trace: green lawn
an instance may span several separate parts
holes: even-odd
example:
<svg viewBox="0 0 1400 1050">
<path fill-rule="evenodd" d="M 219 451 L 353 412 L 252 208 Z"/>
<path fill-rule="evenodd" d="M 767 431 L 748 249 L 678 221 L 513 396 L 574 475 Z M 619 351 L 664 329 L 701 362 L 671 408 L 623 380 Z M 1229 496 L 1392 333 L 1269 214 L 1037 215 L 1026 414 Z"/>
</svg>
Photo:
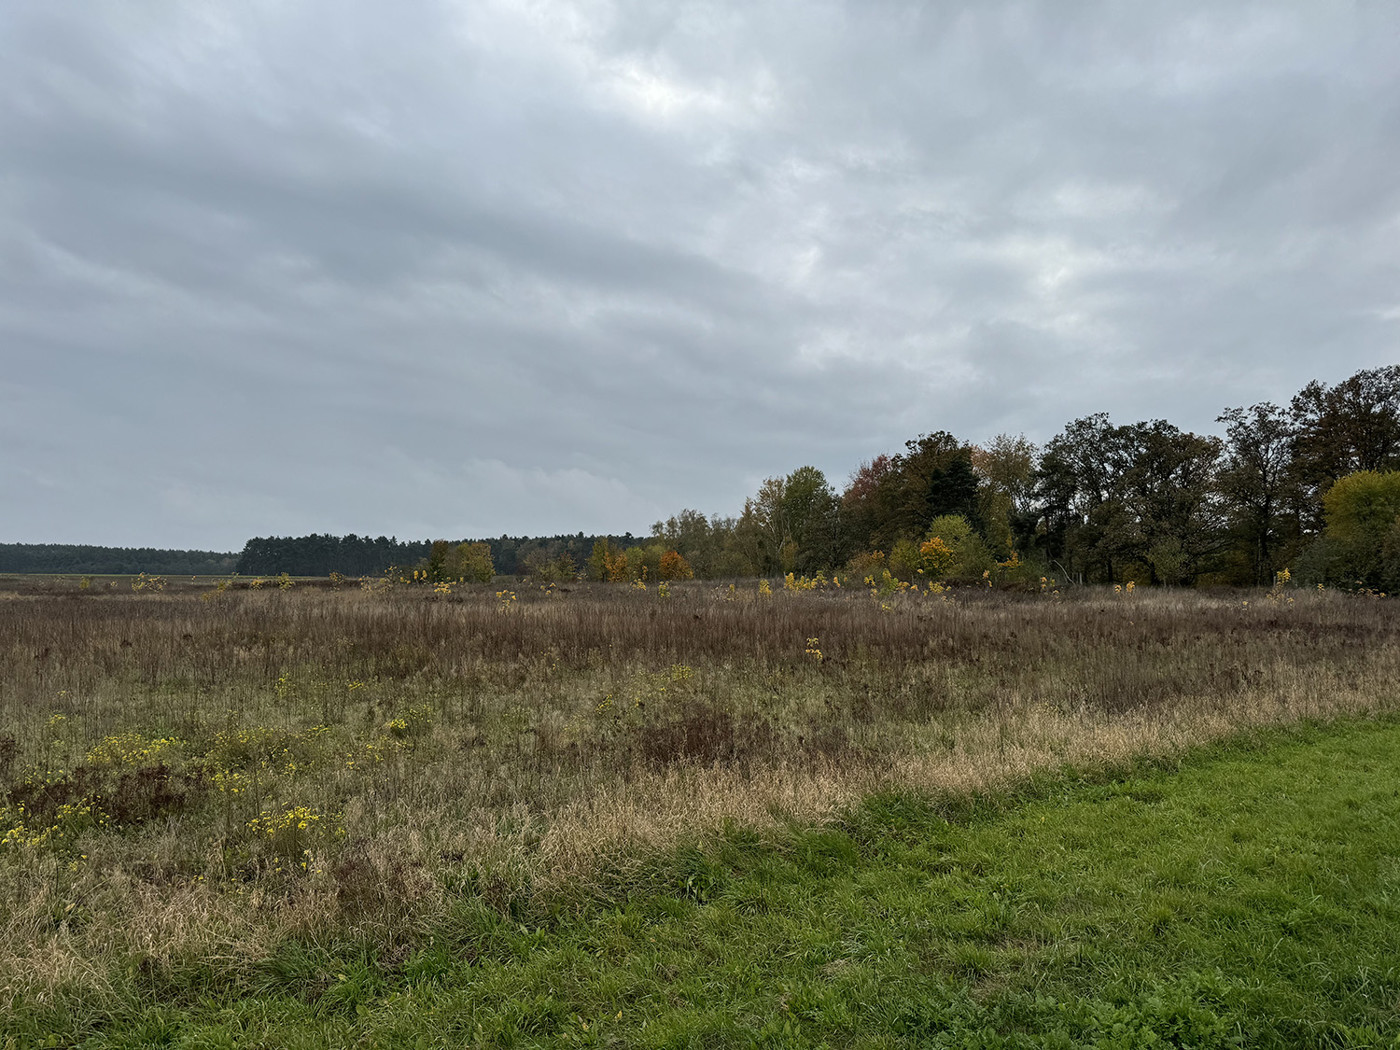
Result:
<svg viewBox="0 0 1400 1050">
<path fill-rule="evenodd" d="M 32 1011 L 0 1022 L 12 1045 L 120 1047 L 749 1046 L 875 1047 L 1400 1046 L 1400 724 L 1356 721 L 1328 728 L 1282 732 L 1201 753 L 1170 769 L 1144 768 L 1117 780 L 1046 777 L 1018 797 L 945 804 L 906 797 L 875 798 L 837 825 L 763 837 L 739 831 L 616 881 L 613 892 L 563 903 L 549 919 L 501 916 L 470 896 L 432 936 L 391 960 L 341 945 L 286 944 L 269 965 L 196 975 L 129 974 L 111 1001 Z"/>
</svg>

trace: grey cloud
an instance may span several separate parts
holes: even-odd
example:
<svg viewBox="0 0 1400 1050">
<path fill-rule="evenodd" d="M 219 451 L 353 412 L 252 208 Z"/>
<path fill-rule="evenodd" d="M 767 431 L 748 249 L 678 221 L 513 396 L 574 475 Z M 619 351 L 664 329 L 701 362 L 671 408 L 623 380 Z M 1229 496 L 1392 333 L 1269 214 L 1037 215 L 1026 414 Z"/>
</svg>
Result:
<svg viewBox="0 0 1400 1050">
<path fill-rule="evenodd" d="M 78 8 L 19 0 L 0 9 L 0 473 L 6 496 L 2 538 L 236 547 L 250 534 L 317 530 L 432 535 L 639 529 L 684 505 L 733 512 L 761 478 L 812 461 L 839 483 L 860 461 L 934 428 L 981 440 L 1006 429 L 1045 439 L 1076 415 L 1099 410 L 1209 430 L 1225 405 L 1286 398 L 1303 383 L 1394 360 L 1400 308 L 1400 77 L 1392 58 L 1400 17 L 1389 7 L 1240 5 L 805 3 L 420 2 L 359 10 L 332 3 L 158 6 L 98 3 Z"/>
</svg>

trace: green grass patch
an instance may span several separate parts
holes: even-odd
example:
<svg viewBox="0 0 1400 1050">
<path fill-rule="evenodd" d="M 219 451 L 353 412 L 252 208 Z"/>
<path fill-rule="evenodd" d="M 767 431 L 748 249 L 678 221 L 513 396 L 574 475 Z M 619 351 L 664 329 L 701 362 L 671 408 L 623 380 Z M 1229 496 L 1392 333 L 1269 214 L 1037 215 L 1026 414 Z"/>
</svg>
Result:
<svg viewBox="0 0 1400 1050">
<path fill-rule="evenodd" d="M 119 978 L 109 1001 L 35 1006 L 0 1022 L 0 1046 L 339 1047 L 535 1046 L 744 1047 L 1372 1047 L 1400 1045 L 1400 723 L 1373 721 L 1271 733 L 1115 778 L 1044 777 L 1023 793 L 954 804 L 905 795 L 875 797 L 834 825 L 761 835 L 735 828 L 703 847 L 683 850 L 585 899 L 559 901 L 552 915 L 514 916 L 466 897 L 433 932 L 396 952 L 351 944 L 287 943 L 266 963 L 187 981 L 139 971 Z"/>
</svg>

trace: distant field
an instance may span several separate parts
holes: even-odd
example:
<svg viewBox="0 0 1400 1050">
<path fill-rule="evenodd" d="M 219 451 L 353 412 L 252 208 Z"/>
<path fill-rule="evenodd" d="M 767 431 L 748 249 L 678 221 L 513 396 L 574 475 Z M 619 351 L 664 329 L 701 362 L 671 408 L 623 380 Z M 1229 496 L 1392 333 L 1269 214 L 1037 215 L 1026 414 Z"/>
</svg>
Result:
<svg viewBox="0 0 1400 1050">
<path fill-rule="evenodd" d="M 518 1024 L 553 1042 L 592 1040 L 568 1018 L 594 1016 L 634 978 L 598 971 L 613 993 L 584 990 L 585 960 L 633 952 L 596 942 L 599 900 L 642 901 L 623 908 L 691 908 L 772 865 L 791 866 L 793 842 L 825 843 L 828 832 L 793 830 L 847 814 L 823 879 L 908 846 L 898 818 L 885 832 L 851 830 L 876 795 L 902 801 L 924 829 L 920 799 L 1001 798 L 1054 769 L 1108 770 L 1273 725 L 1390 713 L 1400 707 L 1400 616 L 1395 603 L 1323 593 L 999 595 L 985 592 L 872 594 L 866 588 L 757 591 L 756 586 L 673 585 L 668 594 L 600 584 L 556 588 L 278 587 L 219 590 L 216 583 L 136 589 L 54 579 L 19 581 L 0 602 L 0 903 L 0 1009 L 26 1038 L 57 1027 L 65 1044 L 149 1016 L 227 1023 L 233 995 L 258 993 L 281 1012 L 248 1029 L 273 1046 L 269 1025 L 318 1025 L 345 1010 L 389 1029 L 384 997 L 462 980 L 463 915 L 502 968 L 477 990 L 495 999 L 468 1012 L 509 1045 L 501 1002 L 521 1000 Z M 1017 953 L 1048 967 L 1054 988 L 1079 988 L 1084 937 L 1038 926 L 1011 941 L 973 941 L 921 960 L 920 980 L 970 989 L 958 1010 L 970 1028 L 1007 1025 L 997 996 L 1031 994 Z M 666 1000 L 698 996 L 679 957 L 658 963 L 650 1036 L 625 1015 L 606 1029 L 649 1045 L 744 1045 L 730 1013 L 663 1024 Z M 822 974 L 878 982 L 905 920 L 891 911 L 888 953 L 862 948 L 784 972 L 794 988 Z M 1117 976 L 1128 999 L 1156 987 L 1170 1008 L 1239 997 L 1229 976 L 1137 987 L 1130 953 Z M 1080 836 L 1079 858 L 1100 850 L 1104 873 L 1123 863 L 1112 845 L 1136 834 L 1150 807 Z M 1347 1024 L 1385 1028 L 1387 1014 L 1318 1002 L 1318 1046 Z M 541 936 L 573 962 L 563 983 L 583 998 L 539 999 L 555 955 L 517 952 Z M 752 1018 L 776 1008 L 769 960 L 738 981 Z M 944 1022 L 910 1015 L 869 1046 L 917 1042 Z M 1256 813 L 1249 776 L 1216 785 L 1219 805 Z M 859 1045 L 859 1026 L 819 1007 L 831 1045 Z M 793 992 L 777 1040 L 809 1043 Z M 1112 995 L 1092 1019 L 1066 1006 L 1066 1033 L 1109 1024 Z M 1094 952 L 1138 951 L 1107 918 Z M 1297 914 L 1294 926 L 1323 934 L 1343 918 Z M 999 878 L 995 850 L 976 874 Z M 1379 804 L 1365 791 L 1347 819 Z M 1394 975 L 1374 968 L 1375 987 L 1390 989 Z M 1189 865 L 1172 875 L 1190 897 Z M 299 986 L 303 1010 L 278 998 Z"/>
<path fill-rule="evenodd" d="M 166 593 L 175 594 L 206 591 L 223 585 L 225 590 L 247 590 L 278 586 L 279 577 L 241 577 L 235 574 L 205 575 L 169 575 L 138 573 L 0 573 L 0 599 L 16 596 L 50 596 L 64 594 L 76 594 L 94 596 L 120 596 L 132 593 Z M 294 583 L 313 588 L 330 589 L 335 585 L 325 577 L 289 577 Z"/>
</svg>

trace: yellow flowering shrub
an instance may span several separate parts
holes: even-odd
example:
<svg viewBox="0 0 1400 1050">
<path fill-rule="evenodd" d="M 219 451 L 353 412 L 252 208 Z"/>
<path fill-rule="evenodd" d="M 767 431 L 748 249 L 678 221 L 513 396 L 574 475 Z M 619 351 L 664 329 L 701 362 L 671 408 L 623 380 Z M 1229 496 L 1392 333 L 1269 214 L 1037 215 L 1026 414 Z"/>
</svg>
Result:
<svg viewBox="0 0 1400 1050">
<path fill-rule="evenodd" d="M 927 575 L 940 580 L 948 575 L 952 568 L 956 557 L 955 551 L 943 541 L 941 537 L 935 536 L 921 544 L 919 549 L 920 559 L 920 566 Z"/>
<path fill-rule="evenodd" d="M 106 737 L 87 751 L 85 759 L 89 765 L 104 768 L 149 766 L 179 757 L 185 742 L 175 737 L 147 738 L 133 731 Z"/>
</svg>

